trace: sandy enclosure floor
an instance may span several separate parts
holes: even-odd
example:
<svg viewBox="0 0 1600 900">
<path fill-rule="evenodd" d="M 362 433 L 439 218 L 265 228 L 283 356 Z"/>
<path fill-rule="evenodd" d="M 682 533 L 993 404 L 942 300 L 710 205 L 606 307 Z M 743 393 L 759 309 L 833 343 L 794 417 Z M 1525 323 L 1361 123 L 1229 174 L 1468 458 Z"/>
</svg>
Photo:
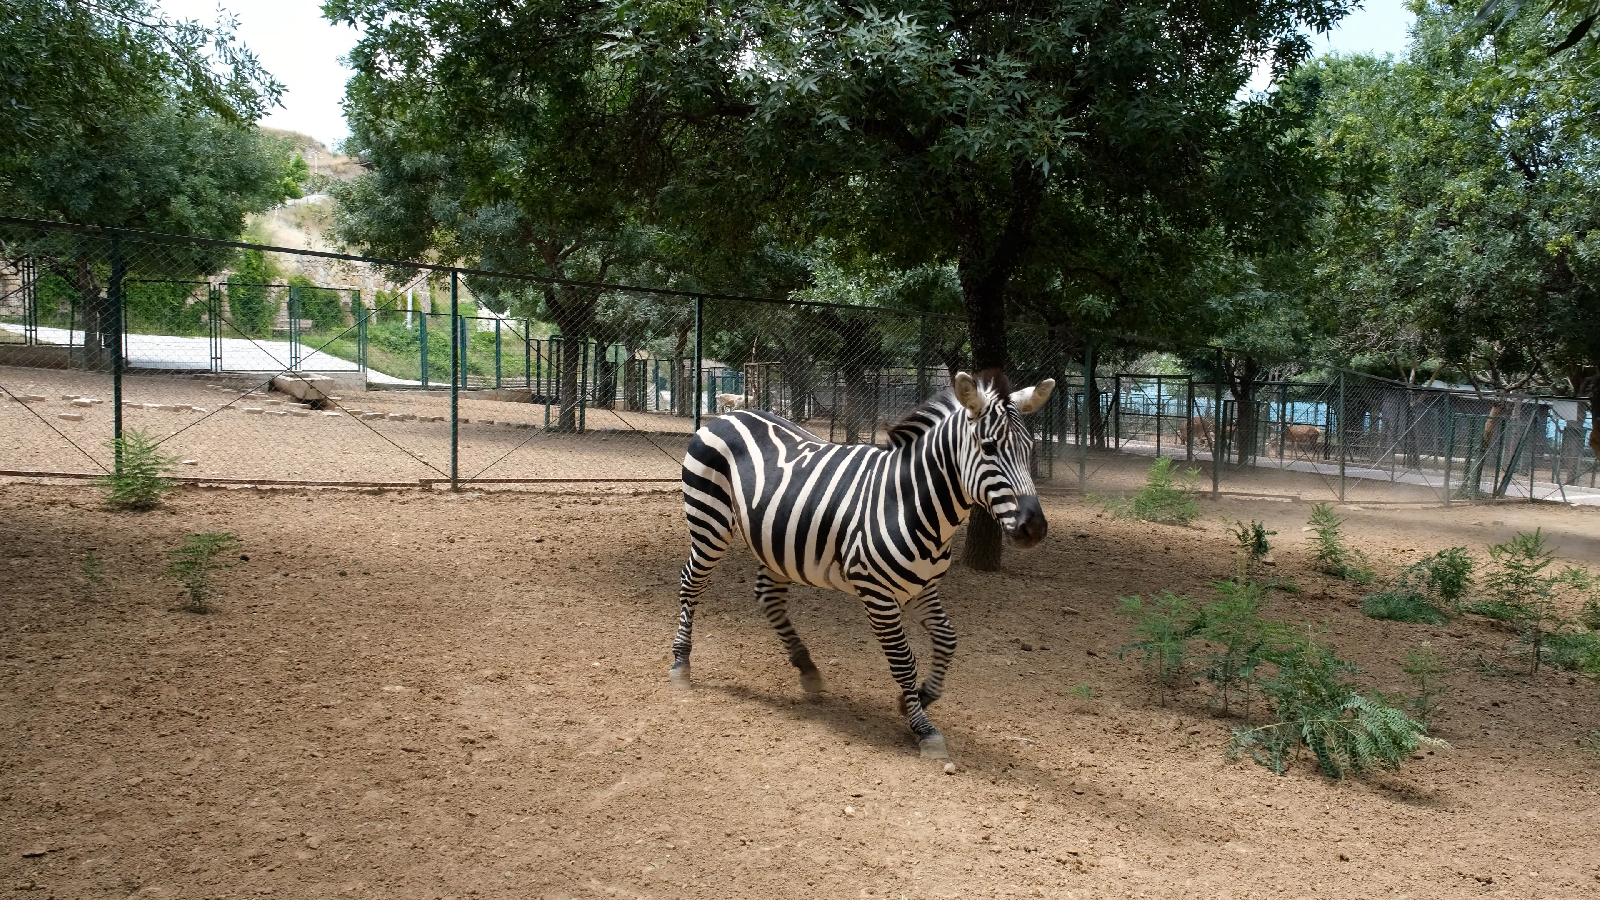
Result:
<svg viewBox="0 0 1600 900">
<path fill-rule="evenodd" d="M 130 375 L 124 381 L 125 427 L 143 429 L 162 441 L 162 451 L 187 462 L 177 474 L 199 478 L 383 482 L 412 482 L 449 476 L 449 421 L 422 421 L 420 417 L 448 417 L 448 396 L 445 392 L 367 391 L 341 394 L 341 415 L 292 415 L 284 394 L 256 392 L 249 378 Z M 676 480 L 691 428 L 691 420 L 664 413 L 587 409 L 586 434 L 547 433 L 544 405 L 487 400 L 469 392 L 462 394 L 459 473 L 462 478 Z M 0 384 L 9 394 L 43 396 L 44 401 L 22 404 L 0 394 L 0 471 L 97 473 L 110 464 L 111 386 L 107 376 L 83 372 L 3 367 Z M 1330 476 L 1265 467 L 1242 470 L 1224 467 L 1222 490 L 1330 500 L 1338 498 L 1338 481 Z M 1091 450 L 1084 459 L 1084 491 L 1104 495 L 1132 492 L 1140 486 L 1151 459 L 1135 454 Z M 1352 502 L 1433 502 L 1439 498 L 1415 484 L 1350 479 L 1344 496 Z M 1076 490 L 1079 484 L 1078 448 L 1057 444 L 1054 464 L 1041 463 L 1041 482 Z M 1210 489 L 1209 463 L 1179 461 L 1181 468 L 1195 467 L 1200 488 Z M 85 396 L 108 401 L 88 407 L 74 406 L 66 397 Z M 825 420 L 803 423 L 826 437 L 829 423 Z"/>
<path fill-rule="evenodd" d="M 1051 537 L 991 577 L 956 568 L 944 590 L 961 637 L 947 697 L 932 710 L 961 768 L 953 777 L 922 758 L 894 711 L 892 681 L 856 600 L 797 587 L 791 607 L 830 690 L 808 701 L 751 599 L 755 569 L 741 550 L 716 573 L 697 622 L 694 693 L 673 693 L 666 681 L 684 529 L 671 491 L 437 493 L 185 488 L 160 512 L 114 515 L 87 488 L 0 484 L 0 680 L 0 884 L 26 898 L 372 897 L 377 898 L 1249 897 L 1594 897 L 1600 890 L 1600 759 L 1577 747 L 1578 736 L 1600 725 L 1600 685 L 1556 672 L 1498 677 L 1464 665 L 1434 729 L 1455 747 L 1412 761 L 1400 775 L 1334 784 L 1302 764 L 1285 777 L 1221 759 L 1232 720 L 1210 714 L 1197 687 L 1161 707 L 1133 661 L 1115 658 L 1129 628 L 1112 611 L 1119 595 L 1168 588 L 1199 593 L 1231 568 L 1223 519 L 1260 517 L 1279 532 L 1276 571 L 1306 588 L 1273 601 L 1274 619 L 1316 622 L 1373 687 L 1402 690 L 1401 654 L 1427 639 L 1452 659 L 1505 661 L 1506 634 L 1471 618 L 1440 628 L 1368 621 L 1354 609 L 1359 590 L 1311 573 L 1302 532 L 1309 503 L 1207 501 L 1204 527 L 1181 529 L 1110 520 L 1071 497 L 1046 496 Z M 1355 542 L 1388 569 L 1450 544 L 1482 545 L 1540 524 L 1573 560 L 1600 562 L 1600 518 L 1579 509 L 1508 507 L 1346 509 Z M 227 591 L 209 616 L 181 612 L 162 557 L 187 531 L 233 530 L 250 558 L 221 578 Z M 107 584 L 95 590 L 78 573 L 87 553 L 103 560 Z"/>
</svg>

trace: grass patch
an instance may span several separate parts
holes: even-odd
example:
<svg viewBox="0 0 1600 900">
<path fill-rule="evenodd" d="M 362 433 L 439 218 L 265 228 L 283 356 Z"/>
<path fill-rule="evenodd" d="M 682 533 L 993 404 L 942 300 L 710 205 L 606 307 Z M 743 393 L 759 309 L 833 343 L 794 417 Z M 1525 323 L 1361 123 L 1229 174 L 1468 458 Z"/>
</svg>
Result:
<svg viewBox="0 0 1600 900">
<path fill-rule="evenodd" d="M 1104 508 L 1115 516 L 1163 524 L 1186 525 L 1201 517 L 1202 511 L 1195 497 L 1195 486 L 1200 473 L 1198 467 L 1185 471 L 1175 469 L 1173 459 L 1159 456 L 1146 473 L 1146 485 L 1129 498 L 1118 498 L 1104 502 Z"/>
<path fill-rule="evenodd" d="M 1362 602 L 1361 612 L 1370 618 L 1416 624 L 1442 625 L 1448 623 L 1449 617 L 1437 608 L 1422 593 L 1403 587 L 1368 595 Z"/>
</svg>

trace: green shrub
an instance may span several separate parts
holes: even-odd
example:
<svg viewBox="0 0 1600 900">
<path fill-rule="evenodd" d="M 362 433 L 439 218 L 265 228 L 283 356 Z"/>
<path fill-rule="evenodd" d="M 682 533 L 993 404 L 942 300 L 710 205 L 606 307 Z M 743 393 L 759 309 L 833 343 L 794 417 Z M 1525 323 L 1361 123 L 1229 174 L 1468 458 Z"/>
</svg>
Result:
<svg viewBox="0 0 1600 900">
<path fill-rule="evenodd" d="M 1474 561 L 1464 547 L 1452 547 L 1431 556 L 1412 567 L 1425 573 L 1427 587 L 1450 609 L 1459 610 L 1462 601 L 1473 583 Z"/>
<path fill-rule="evenodd" d="M 1361 611 L 1371 618 L 1421 624 L 1439 625 L 1448 623 L 1450 610 L 1460 611 L 1462 597 L 1471 583 L 1473 561 L 1463 548 L 1452 548 L 1424 559 L 1404 570 L 1388 590 L 1367 595 L 1363 600 Z"/>
<path fill-rule="evenodd" d="M 1247 524 L 1236 521 L 1229 531 L 1239 546 L 1241 556 L 1240 565 L 1240 574 L 1245 577 L 1253 576 L 1259 573 L 1263 559 L 1270 553 L 1271 549 L 1268 537 L 1278 533 L 1268 530 L 1260 520 L 1254 520 Z"/>
<path fill-rule="evenodd" d="M 1600 631 L 1600 600 L 1592 597 L 1585 601 L 1580 611 L 1578 618 L 1579 623 L 1591 631 Z"/>
<path fill-rule="evenodd" d="M 1215 599 L 1203 606 L 1194 625 L 1189 629 L 1194 636 L 1213 646 L 1215 650 L 1206 656 L 1203 674 L 1215 687 L 1214 701 L 1220 699 L 1225 712 L 1236 697 L 1243 702 L 1248 716 L 1252 682 L 1257 668 L 1274 642 L 1281 639 L 1281 629 L 1264 619 L 1261 614 L 1266 602 L 1266 587 L 1253 582 L 1223 581 L 1215 583 Z"/>
<path fill-rule="evenodd" d="M 1600 676 L 1600 633 L 1589 631 L 1559 631 L 1547 635 L 1543 643 L 1545 659 L 1554 668 Z"/>
<path fill-rule="evenodd" d="M 241 253 L 236 269 L 228 278 L 226 296 L 229 322 L 232 327 L 224 329 L 226 336 L 259 336 L 268 334 L 275 322 L 281 301 L 271 284 L 275 275 L 269 259 L 260 251 L 249 250 Z"/>
<path fill-rule="evenodd" d="M 1558 589 L 1572 579 L 1567 573 L 1550 574 L 1548 570 L 1553 562 L 1553 550 L 1547 546 L 1541 528 L 1532 533 L 1520 532 L 1509 541 L 1488 547 L 1492 567 L 1485 579 L 1488 596 L 1466 605 L 1465 609 L 1509 624 L 1531 651 L 1531 673 L 1537 673 L 1545 653 L 1545 644 L 1550 635 L 1564 632 L 1571 624 L 1559 614 L 1556 598 Z"/>
<path fill-rule="evenodd" d="M 1448 623 L 1449 618 L 1437 608 L 1422 594 L 1407 587 L 1401 586 L 1389 590 L 1368 595 L 1362 601 L 1361 612 L 1371 618 L 1417 624 L 1441 625 Z"/>
<path fill-rule="evenodd" d="M 116 508 L 130 510 L 147 510 L 155 507 L 172 487 L 172 483 L 167 477 L 178 460 L 160 452 L 157 445 L 146 432 L 138 429 L 125 430 L 123 437 L 109 442 L 115 458 L 119 460 L 112 472 L 98 479 L 97 483 L 105 492 L 108 503 Z"/>
<path fill-rule="evenodd" d="M 1166 703 L 1166 692 L 1184 671 L 1187 653 L 1187 642 L 1194 629 L 1192 601 L 1188 597 L 1164 591 L 1145 601 L 1140 595 L 1122 598 L 1117 613 L 1133 619 L 1135 632 L 1141 639 L 1119 648 L 1118 659 L 1131 650 L 1139 651 L 1152 679 L 1161 689 L 1162 704 Z"/>
<path fill-rule="evenodd" d="M 1231 762 L 1247 755 L 1281 776 L 1302 751 L 1311 753 L 1323 773 L 1334 778 L 1366 774 L 1376 769 L 1395 770 L 1421 745 L 1444 745 L 1426 735 L 1426 726 L 1379 698 L 1361 694 L 1346 680 L 1358 670 L 1352 665 L 1337 658 L 1329 649 L 1307 638 L 1294 642 L 1271 655 L 1278 671 L 1259 685 L 1274 707 L 1274 721 L 1260 726 L 1235 729 L 1226 754 Z"/>
<path fill-rule="evenodd" d="M 102 594 L 105 584 L 105 575 L 103 563 L 95 553 L 91 551 L 84 555 L 79 564 L 79 573 L 83 583 L 83 590 L 82 599 L 88 602 L 96 602 Z"/>
<path fill-rule="evenodd" d="M 1372 570 L 1366 567 L 1364 556 L 1358 551 L 1345 546 L 1342 531 L 1343 521 L 1327 503 L 1319 503 L 1314 507 L 1308 523 L 1315 531 L 1316 568 L 1325 574 L 1360 584 L 1370 583 L 1374 576 Z"/>
<path fill-rule="evenodd" d="M 1120 498 L 1105 503 L 1105 509 L 1120 517 L 1130 517 L 1161 524 L 1186 525 L 1199 518 L 1202 512 L 1194 496 L 1199 470 L 1174 471 L 1174 460 L 1168 457 L 1158 457 L 1147 472 L 1145 486 L 1129 498 Z"/>
<path fill-rule="evenodd" d="M 1436 699 L 1449 689 L 1444 679 L 1454 670 L 1445 663 L 1429 642 L 1424 641 L 1419 649 L 1407 650 L 1402 666 L 1402 671 L 1411 678 L 1417 692 L 1407 701 L 1417 719 L 1425 724 L 1429 723 L 1438 706 Z"/>
<path fill-rule="evenodd" d="M 311 320 L 313 329 L 319 331 L 339 331 L 346 327 L 346 316 L 341 304 L 340 291 L 316 286 L 314 282 L 305 276 L 297 273 L 289 278 L 289 302 L 296 318 Z"/>
<path fill-rule="evenodd" d="M 179 581 L 186 590 L 189 611 L 201 613 L 209 612 L 209 601 L 221 592 L 210 579 L 217 573 L 232 566 L 232 562 L 221 561 L 219 557 L 233 553 L 238 547 L 238 538 L 230 533 L 199 533 L 188 535 L 181 546 L 169 552 L 169 564 L 165 572 Z"/>
</svg>

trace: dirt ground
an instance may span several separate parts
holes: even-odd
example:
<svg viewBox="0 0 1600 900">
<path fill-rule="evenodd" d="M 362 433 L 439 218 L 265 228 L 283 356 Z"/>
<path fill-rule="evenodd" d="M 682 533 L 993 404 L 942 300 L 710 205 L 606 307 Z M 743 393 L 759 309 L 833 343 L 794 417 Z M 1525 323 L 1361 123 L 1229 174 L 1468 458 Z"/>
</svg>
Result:
<svg viewBox="0 0 1600 900">
<path fill-rule="evenodd" d="M 841 594 L 795 589 L 795 619 L 828 681 L 829 693 L 809 701 L 753 604 L 749 555 L 735 552 L 714 577 L 696 627 L 695 692 L 672 692 L 666 678 L 685 533 L 673 491 L 434 493 L 187 488 L 151 514 L 111 513 L 89 487 L 0 483 L 0 680 L 0 887 L 29 898 L 391 897 L 395 898 L 1232 897 L 1595 897 L 1600 890 L 1600 759 L 1576 743 L 1600 722 L 1600 685 L 1550 670 L 1533 678 L 1470 664 L 1479 658 L 1516 670 L 1504 633 L 1470 617 L 1441 628 L 1369 621 L 1354 608 L 1360 590 L 1309 571 L 1302 501 L 1206 500 L 1206 522 L 1188 529 L 1113 520 L 1071 494 L 1045 497 L 1052 533 L 1039 549 L 1011 553 L 997 576 L 954 569 L 944 591 L 961 639 L 946 698 L 932 709 L 959 766 L 954 776 L 918 756 L 858 602 Z M 1316 623 L 1371 687 L 1403 691 L 1400 656 L 1425 639 L 1461 665 L 1433 732 L 1454 747 L 1423 755 L 1397 775 L 1334 783 L 1301 763 L 1285 777 L 1222 757 L 1233 721 L 1210 713 L 1197 687 L 1160 706 L 1134 661 L 1115 657 L 1130 631 L 1113 612 L 1118 596 L 1167 588 L 1198 593 L 1233 567 L 1223 520 L 1258 517 L 1278 531 L 1275 572 L 1305 589 L 1273 600 L 1274 619 Z M 1513 506 L 1345 508 L 1353 540 L 1386 570 L 1453 543 L 1481 547 L 1538 524 L 1576 562 L 1600 563 L 1600 516 L 1590 510 Z M 182 612 L 163 555 L 190 531 L 234 531 L 249 559 L 221 576 L 225 592 L 210 615 Z M 103 561 L 104 584 L 96 588 L 81 573 L 88 554 Z"/>
</svg>

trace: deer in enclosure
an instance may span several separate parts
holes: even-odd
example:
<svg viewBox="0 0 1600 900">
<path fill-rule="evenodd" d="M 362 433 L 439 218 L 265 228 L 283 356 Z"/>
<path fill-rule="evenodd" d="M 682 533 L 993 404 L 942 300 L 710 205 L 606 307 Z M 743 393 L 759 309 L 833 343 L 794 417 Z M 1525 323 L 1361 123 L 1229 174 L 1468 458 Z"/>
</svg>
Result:
<svg viewBox="0 0 1600 900">
<path fill-rule="evenodd" d="M 947 758 L 946 742 L 928 718 L 927 708 L 941 696 L 947 668 L 956 646 L 956 635 L 939 598 L 938 583 L 950 566 L 953 536 L 978 504 L 994 516 L 1013 545 L 1030 548 L 1044 538 L 1048 527 L 1028 471 L 1033 438 L 1021 417 L 1042 407 L 1054 389 L 1053 379 L 1012 392 L 1003 374 L 973 376 L 961 371 L 948 389 L 889 429 L 887 446 L 833 444 L 765 411 L 738 411 L 705 425 L 692 438 L 681 470 L 691 553 L 681 575 L 679 621 L 670 678 L 678 687 L 689 687 L 693 615 L 710 574 L 728 550 L 735 531 L 742 534 L 760 566 L 754 592 L 763 614 L 776 631 L 808 694 L 822 691 L 822 678 L 788 616 L 785 597 L 790 583 L 832 588 L 860 597 L 900 692 L 900 707 L 926 758 Z M 928 631 L 933 653 L 925 680 L 918 684 L 917 662 L 901 625 L 907 615 Z"/>
<path fill-rule="evenodd" d="M 1201 449 L 1212 452 L 1215 438 L 1215 420 L 1211 417 L 1195 416 L 1184 422 L 1179 422 L 1175 430 L 1177 440 L 1187 446 L 1189 442 L 1191 433 L 1198 441 Z M 1226 436 L 1231 437 L 1233 430 L 1231 423 L 1225 425 Z"/>
<path fill-rule="evenodd" d="M 1323 433 L 1320 427 L 1312 425 L 1289 425 L 1284 430 L 1286 443 L 1297 452 L 1315 453 L 1321 448 Z"/>
<path fill-rule="evenodd" d="M 719 393 L 715 394 L 717 413 L 722 414 L 747 408 L 747 399 L 743 394 L 727 393 Z"/>
</svg>

